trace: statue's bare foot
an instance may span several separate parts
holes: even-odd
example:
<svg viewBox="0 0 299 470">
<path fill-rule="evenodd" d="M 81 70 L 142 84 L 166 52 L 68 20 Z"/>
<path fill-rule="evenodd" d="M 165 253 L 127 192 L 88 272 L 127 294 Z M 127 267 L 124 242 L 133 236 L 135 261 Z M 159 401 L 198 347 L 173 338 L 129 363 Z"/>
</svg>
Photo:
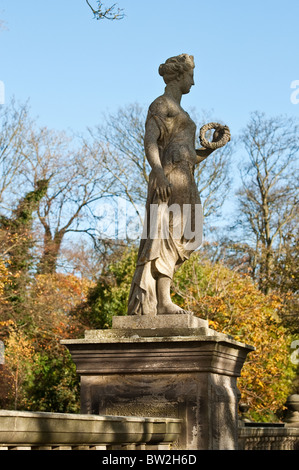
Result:
<svg viewBox="0 0 299 470">
<path fill-rule="evenodd" d="M 182 309 L 182 308 L 178 306 L 173 303 L 169 303 L 169 304 L 161 306 L 157 308 L 157 313 L 158 315 L 167 314 L 169 315 L 174 314 L 192 314 L 190 311 Z"/>
</svg>

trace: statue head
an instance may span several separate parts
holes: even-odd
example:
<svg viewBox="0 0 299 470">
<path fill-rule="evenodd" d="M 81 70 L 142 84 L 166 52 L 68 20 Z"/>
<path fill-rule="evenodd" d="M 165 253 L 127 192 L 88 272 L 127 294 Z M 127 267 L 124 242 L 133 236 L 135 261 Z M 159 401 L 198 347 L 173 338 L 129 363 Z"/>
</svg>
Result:
<svg viewBox="0 0 299 470">
<path fill-rule="evenodd" d="M 167 59 L 164 64 L 159 65 L 159 73 L 163 78 L 165 83 L 167 84 L 174 80 L 178 80 L 183 76 L 185 72 L 192 72 L 195 66 L 194 61 L 194 56 L 186 54 L 180 54 L 182 55 L 175 56 Z"/>
</svg>

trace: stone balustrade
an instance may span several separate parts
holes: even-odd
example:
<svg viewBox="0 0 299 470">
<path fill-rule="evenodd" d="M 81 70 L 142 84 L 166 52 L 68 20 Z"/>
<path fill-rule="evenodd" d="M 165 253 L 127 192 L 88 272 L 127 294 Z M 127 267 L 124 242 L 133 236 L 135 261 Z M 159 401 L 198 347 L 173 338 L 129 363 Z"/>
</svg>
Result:
<svg viewBox="0 0 299 470">
<path fill-rule="evenodd" d="M 59 413 L 14 411 L 0 410 L 0 450 L 148 450 L 161 450 L 178 449 L 177 443 L 181 430 L 181 420 L 172 418 L 148 418 L 136 417 L 102 416 L 83 414 L 69 414 Z M 261 423 L 255 427 L 252 422 L 250 426 L 243 426 L 239 428 L 239 450 L 299 450 L 299 427 L 278 426 L 264 427 Z"/>
<path fill-rule="evenodd" d="M 171 443 L 176 441 L 181 431 L 181 420 L 169 418 L 152 418 L 86 415 L 87 414 L 71 414 L 57 413 L 12 411 L 0 410 L 0 450 L 117 450 L 121 449 L 128 450 L 168 450 Z"/>
<path fill-rule="evenodd" d="M 283 427 L 273 426 L 269 427 L 260 425 L 256 427 L 252 426 L 248 427 L 244 426 L 239 428 L 239 449 L 242 450 L 299 450 L 299 428 Z"/>
</svg>

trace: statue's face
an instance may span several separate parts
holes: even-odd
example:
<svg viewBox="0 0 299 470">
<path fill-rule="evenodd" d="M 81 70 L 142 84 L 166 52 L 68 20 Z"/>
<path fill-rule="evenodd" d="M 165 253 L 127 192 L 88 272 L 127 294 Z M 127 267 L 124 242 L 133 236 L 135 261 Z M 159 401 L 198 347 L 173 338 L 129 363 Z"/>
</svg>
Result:
<svg viewBox="0 0 299 470">
<path fill-rule="evenodd" d="M 194 73 L 193 69 L 189 71 L 184 73 L 180 78 L 179 81 L 181 90 L 183 94 L 188 94 L 191 88 L 194 84 Z"/>
</svg>

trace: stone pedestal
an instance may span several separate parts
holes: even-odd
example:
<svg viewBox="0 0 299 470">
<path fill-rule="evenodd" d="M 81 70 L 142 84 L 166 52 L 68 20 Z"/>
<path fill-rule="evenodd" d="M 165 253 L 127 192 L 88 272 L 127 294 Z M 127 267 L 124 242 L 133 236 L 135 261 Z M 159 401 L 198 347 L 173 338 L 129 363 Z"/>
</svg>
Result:
<svg viewBox="0 0 299 470">
<path fill-rule="evenodd" d="M 208 328 L 207 322 L 191 315 L 163 315 L 155 317 L 114 317 L 112 330 L 86 330 L 84 339 L 62 341 L 70 351 L 81 379 L 81 413 L 107 415 L 179 418 L 183 420 L 182 433 L 177 443 L 177 448 L 186 450 L 197 449 L 237 449 L 238 437 L 238 392 L 236 382 L 248 353 L 255 348 L 233 340 L 231 337 Z"/>
</svg>

